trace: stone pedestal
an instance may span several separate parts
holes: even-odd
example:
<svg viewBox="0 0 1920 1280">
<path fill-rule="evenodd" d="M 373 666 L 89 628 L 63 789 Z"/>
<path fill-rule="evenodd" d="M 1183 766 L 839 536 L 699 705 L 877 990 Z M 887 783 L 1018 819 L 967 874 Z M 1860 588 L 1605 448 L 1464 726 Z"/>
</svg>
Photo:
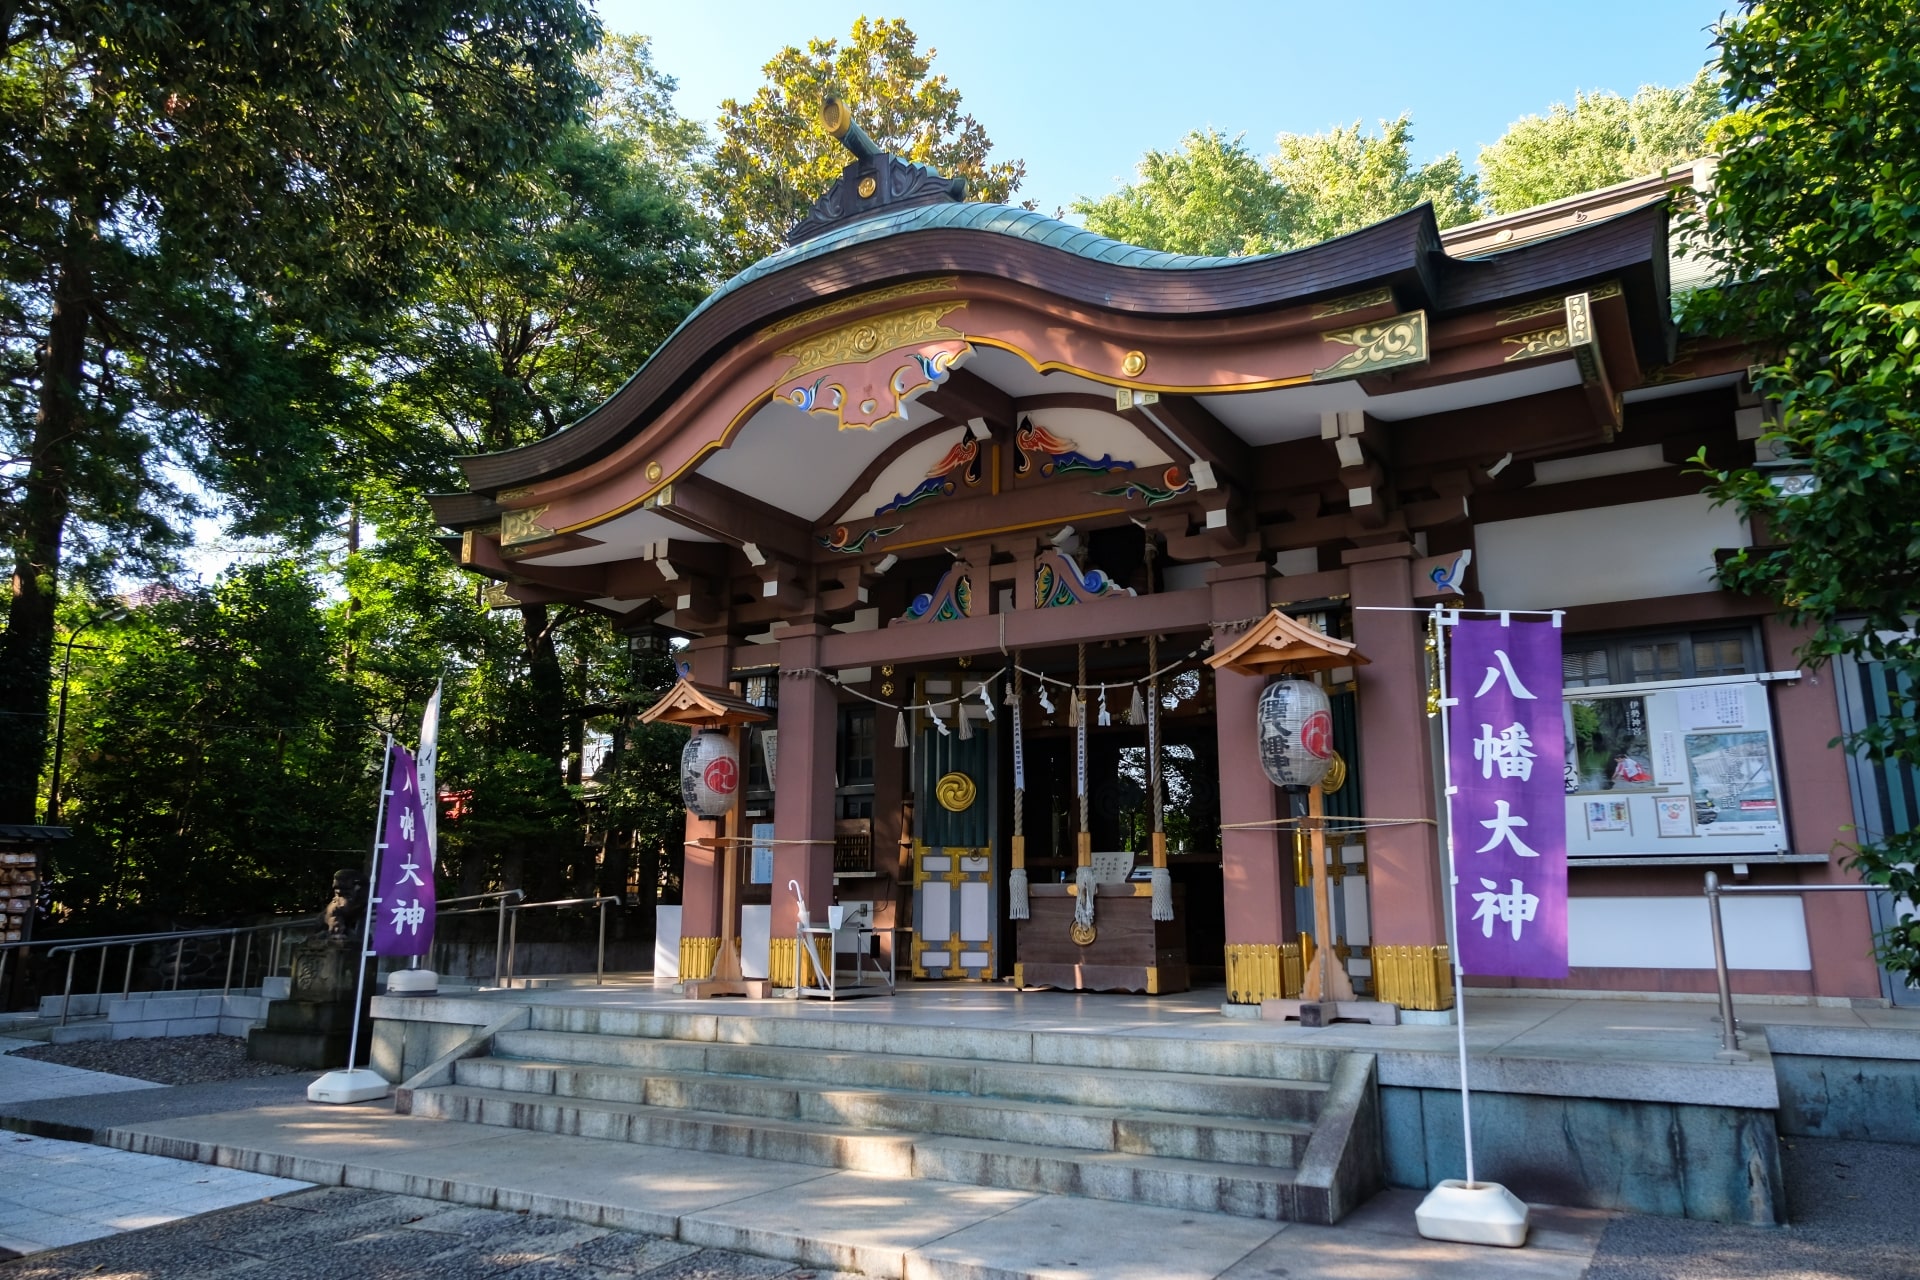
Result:
<svg viewBox="0 0 1920 1280">
<path fill-rule="evenodd" d="M 346 1064 L 352 1034 L 357 974 L 353 963 L 360 950 L 357 939 L 318 934 L 300 945 L 294 955 L 290 997 L 270 1004 L 265 1027 L 252 1030 L 248 1038 L 248 1057 L 303 1069 L 334 1069 Z M 361 1036 L 362 1062 L 370 1045 L 370 1035 Z"/>
</svg>

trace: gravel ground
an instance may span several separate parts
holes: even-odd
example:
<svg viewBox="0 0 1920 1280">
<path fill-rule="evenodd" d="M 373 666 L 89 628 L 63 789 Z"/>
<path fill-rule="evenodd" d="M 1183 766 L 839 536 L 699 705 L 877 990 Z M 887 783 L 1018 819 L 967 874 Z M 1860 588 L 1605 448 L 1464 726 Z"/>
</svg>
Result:
<svg viewBox="0 0 1920 1280">
<path fill-rule="evenodd" d="M 1920 1273 L 1920 1147 L 1829 1139 L 1794 1138 L 1781 1140 L 1791 1225 L 1784 1228 L 1749 1228 L 1651 1216 L 1622 1216 L 1609 1225 L 1585 1280 L 1914 1280 Z"/>
<path fill-rule="evenodd" d="M 183 1085 L 290 1074 L 295 1068 L 247 1059 L 245 1040 L 216 1034 L 185 1037 L 91 1041 L 18 1049 L 13 1056 L 145 1080 L 165 1085 Z"/>
<path fill-rule="evenodd" d="M 0 1280 L 146 1280 L 164 1276 L 256 1280 L 479 1280 L 774 1280 L 856 1280 L 783 1262 L 689 1245 L 655 1236 L 606 1230 L 555 1218 L 462 1207 L 357 1189 L 321 1188 L 0 1263 Z"/>
</svg>

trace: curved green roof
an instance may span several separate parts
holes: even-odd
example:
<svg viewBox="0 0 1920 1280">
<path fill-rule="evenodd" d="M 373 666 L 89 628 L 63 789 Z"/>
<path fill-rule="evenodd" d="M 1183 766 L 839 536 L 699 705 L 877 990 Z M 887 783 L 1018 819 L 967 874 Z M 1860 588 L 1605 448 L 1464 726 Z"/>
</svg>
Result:
<svg viewBox="0 0 1920 1280">
<path fill-rule="evenodd" d="M 682 323 L 689 322 L 725 295 L 788 267 L 850 247 L 922 230 L 959 229 L 998 234 L 1062 250 L 1092 261 L 1151 270 L 1193 270 L 1238 265 L 1276 255 L 1233 257 L 1176 254 L 1123 243 L 1028 209 L 978 202 L 925 205 L 848 222 L 758 260 L 713 291 Z"/>
</svg>

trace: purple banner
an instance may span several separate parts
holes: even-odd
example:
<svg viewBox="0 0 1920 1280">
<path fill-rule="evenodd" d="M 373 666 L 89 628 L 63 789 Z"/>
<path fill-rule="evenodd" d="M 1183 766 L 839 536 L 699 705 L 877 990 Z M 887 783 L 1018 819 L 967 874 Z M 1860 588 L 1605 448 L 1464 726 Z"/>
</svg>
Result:
<svg viewBox="0 0 1920 1280">
<path fill-rule="evenodd" d="M 423 956 L 430 949 L 434 925 L 435 899 L 432 853 L 414 759 L 405 748 L 395 743 L 390 749 L 384 814 L 375 867 L 371 952 L 384 956 Z"/>
<path fill-rule="evenodd" d="M 1567 897 L 1561 631 L 1546 622 L 1489 619 L 1462 620 L 1450 628 L 1449 691 L 1455 703 L 1451 709 L 1452 842 L 1456 880 L 1454 903 L 1460 964 L 1467 974 L 1560 979 L 1568 976 Z"/>
</svg>

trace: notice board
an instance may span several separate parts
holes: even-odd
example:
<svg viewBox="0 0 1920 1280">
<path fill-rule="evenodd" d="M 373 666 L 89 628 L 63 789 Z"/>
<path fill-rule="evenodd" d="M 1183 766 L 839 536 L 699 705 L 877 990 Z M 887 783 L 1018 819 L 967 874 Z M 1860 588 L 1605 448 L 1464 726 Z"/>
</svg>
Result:
<svg viewBox="0 0 1920 1280">
<path fill-rule="evenodd" d="M 1766 686 L 1753 678 L 1695 683 L 1567 689 L 1565 693 L 1567 839 L 1569 857 L 1756 854 L 1788 851 L 1783 799 Z"/>
</svg>

